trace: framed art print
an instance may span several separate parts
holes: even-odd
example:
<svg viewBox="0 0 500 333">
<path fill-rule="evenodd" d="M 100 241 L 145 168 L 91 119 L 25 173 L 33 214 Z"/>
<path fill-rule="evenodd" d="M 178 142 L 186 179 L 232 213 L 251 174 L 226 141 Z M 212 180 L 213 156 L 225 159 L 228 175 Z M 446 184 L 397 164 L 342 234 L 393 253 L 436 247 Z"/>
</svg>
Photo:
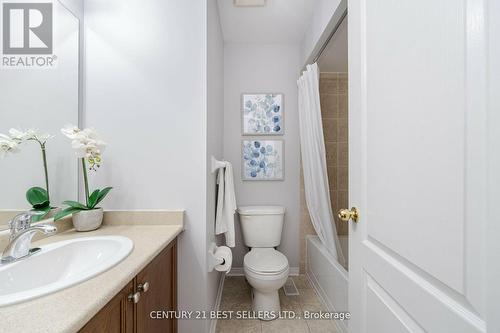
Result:
<svg viewBox="0 0 500 333">
<path fill-rule="evenodd" d="M 271 180 L 284 180 L 284 140 L 264 140 L 256 139 L 254 140 L 242 140 L 242 180 L 258 180 L 262 181 Z"/>
<path fill-rule="evenodd" d="M 264 93 L 260 94 L 250 94 L 244 93 L 242 96 L 242 129 L 243 135 L 284 135 L 284 110 L 283 106 L 284 102 L 284 98 L 283 94 Z"/>
</svg>

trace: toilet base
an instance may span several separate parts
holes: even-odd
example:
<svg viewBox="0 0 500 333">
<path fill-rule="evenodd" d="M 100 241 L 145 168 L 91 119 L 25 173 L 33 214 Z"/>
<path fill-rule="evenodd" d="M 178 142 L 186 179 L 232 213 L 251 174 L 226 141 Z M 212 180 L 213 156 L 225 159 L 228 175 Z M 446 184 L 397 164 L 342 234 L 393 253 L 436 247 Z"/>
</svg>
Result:
<svg viewBox="0 0 500 333">
<path fill-rule="evenodd" d="M 280 304 L 278 290 L 273 291 L 269 292 L 261 292 L 252 287 L 252 306 L 256 316 L 261 320 L 268 321 L 273 320 L 279 317 L 279 313 L 281 309 Z"/>
</svg>

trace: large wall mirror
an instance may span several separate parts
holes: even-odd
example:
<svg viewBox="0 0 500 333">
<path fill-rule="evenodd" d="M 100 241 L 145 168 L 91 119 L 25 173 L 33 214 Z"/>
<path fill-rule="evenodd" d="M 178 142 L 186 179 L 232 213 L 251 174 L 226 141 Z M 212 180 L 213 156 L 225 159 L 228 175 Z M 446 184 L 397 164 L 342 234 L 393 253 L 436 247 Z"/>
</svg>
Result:
<svg viewBox="0 0 500 333">
<path fill-rule="evenodd" d="M 29 137 L 35 130 L 41 141 L 45 140 L 44 134 L 50 135 L 45 144 L 49 186 L 50 203 L 52 207 L 60 207 L 63 200 L 76 200 L 78 194 L 77 171 L 77 162 L 68 139 L 62 135 L 60 129 L 67 124 L 78 124 L 80 104 L 80 39 L 81 3 L 77 0 L 53 0 L 48 7 L 28 8 L 34 2 L 10 2 L 12 7 L 6 7 L 2 1 L 2 12 L 9 11 L 9 33 L 2 32 L 4 38 L 11 38 L 8 42 L 2 39 L 2 65 L 0 72 L 0 143 L 22 136 L 18 131 L 27 132 Z M 46 190 L 46 179 L 41 145 L 33 140 L 16 140 L 19 144 L 7 152 L 5 147 L 0 153 L 0 230 L 7 228 L 9 220 L 18 212 L 33 209 L 26 197 L 27 190 L 36 186 Z M 51 45 L 52 50 L 43 51 Z M 6 53 L 6 47 L 13 51 Z M 2 27 L 6 29 L 5 21 Z"/>
</svg>

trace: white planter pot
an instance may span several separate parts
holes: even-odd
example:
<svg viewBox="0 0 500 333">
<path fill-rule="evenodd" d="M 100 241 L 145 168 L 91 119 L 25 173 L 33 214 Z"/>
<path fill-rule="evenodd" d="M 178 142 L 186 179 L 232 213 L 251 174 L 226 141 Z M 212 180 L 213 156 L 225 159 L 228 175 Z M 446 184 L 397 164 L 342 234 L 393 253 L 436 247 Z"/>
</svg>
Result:
<svg viewBox="0 0 500 333">
<path fill-rule="evenodd" d="M 72 215 L 73 224 L 76 231 L 91 231 L 97 229 L 102 225 L 103 217 L 103 208 L 96 208 L 96 209 L 84 211 L 81 211 Z"/>
</svg>

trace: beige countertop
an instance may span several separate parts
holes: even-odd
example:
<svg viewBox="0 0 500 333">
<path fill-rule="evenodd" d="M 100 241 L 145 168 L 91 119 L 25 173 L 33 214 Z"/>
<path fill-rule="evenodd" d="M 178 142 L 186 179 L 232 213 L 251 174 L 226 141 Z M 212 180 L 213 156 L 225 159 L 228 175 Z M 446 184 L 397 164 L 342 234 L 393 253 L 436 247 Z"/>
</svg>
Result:
<svg viewBox="0 0 500 333">
<path fill-rule="evenodd" d="M 178 224 L 157 225 L 103 225 L 99 230 L 88 232 L 76 232 L 72 229 L 44 239 L 34 242 L 37 246 L 45 244 L 74 238 L 107 235 L 118 235 L 130 238 L 134 244 L 134 248 L 128 257 L 110 269 L 91 279 L 61 291 L 25 302 L 0 308 L 0 332 L 12 333 L 59 332 L 76 332 L 81 328 L 129 282 L 183 230 L 182 222 Z"/>
</svg>

